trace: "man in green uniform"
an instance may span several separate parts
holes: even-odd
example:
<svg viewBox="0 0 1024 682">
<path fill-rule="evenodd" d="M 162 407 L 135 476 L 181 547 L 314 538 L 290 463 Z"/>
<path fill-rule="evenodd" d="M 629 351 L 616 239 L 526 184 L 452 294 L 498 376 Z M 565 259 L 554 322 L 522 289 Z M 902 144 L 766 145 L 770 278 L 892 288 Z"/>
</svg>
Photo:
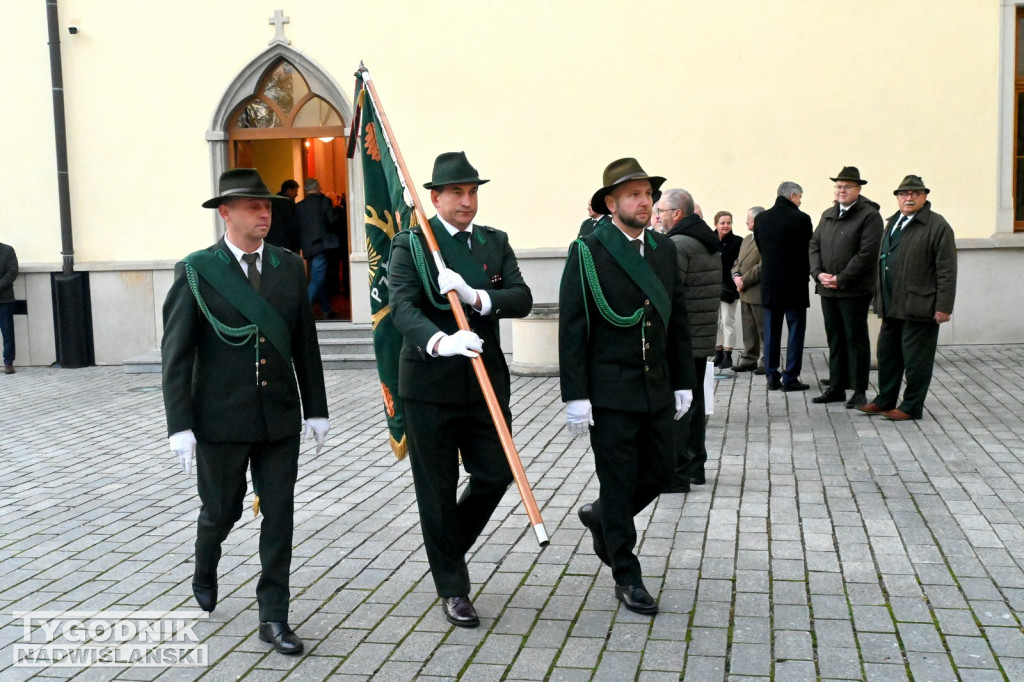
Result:
<svg viewBox="0 0 1024 682">
<path fill-rule="evenodd" d="M 301 257 L 264 241 L 270 225 L 272 200 L 277 201 L 254 169 L 232 169 L 220 175 L 219 194 L 202 205 L 217 210 L 226 224 L 226 235 L 210 248 L 191 254 L 178 264 L 163 308 L 164 334 L 162 345 L 163 391 L 170 444 L 188 475 L 196 457 L 198 491 L 202 504 L 198 518 L 193 592 L 202 610 L 213 611 L 217 602 L 217 570 L 223 540 L 241 516 L 246 487 L 246 471 L 249 467 L 263 513 L 259 549 L 262 571 L 256 590 L 260 618 L 259 637 L 284 654 L 300 654 L 304 646 L 288 625 L 289 581 L 293 526 L 293 500 L 304 408 L 306 437 L 316 437 L 318 452 L 329 429 L 325 384 Z"/>
<path fill-rule="evenodd" d="M 438 215 L 429 221 L 446 266 L 439 273 L 420 226 L 399 232 L 393 240 L 389 269 L 390 299 L 394 325 L 404 337 L 400 358 L 399 383 L 410 449 L 410 459 L 426 552 L 444 615 L 449 622 L 460 627 L 476 627 L 480 620 L 469 596 L 470 580 L 465 556 L 485 526 L 513 478 L 470 360 L 480 354 L 506 420 L 510 422 L 510 376 L 499 342 L 499 318 L 527 316 L 532 306 L 532 294 L 522 277 L 506 232 L 474 223 L 478 189 L 484 182 L 462 152 L 449 152 L 436 157 L 431 182 L 426 184 Z M 456 290 L 472 330 L 459 330 L 444 293 Z M 470 479 L 457 501 L 459 454 Z"/>
<path fill-rule="evenodd" d="M 676 249 L 669 237 L 644 227 L 650 222 L 655 196 L 665 178 L 647 175 L 634 158 L 614 160 L 604 171 L 604 185 L 590 201 L 594 209 L 612 218 L 571 245 L 560 288 L 559 338 L 561 395 L 566 404 L 567 429 L 575 436 L 590 434 L 600 488 L 598 500 L 577 510 L 582 523 L 592 534 L 595 554 L 612 569 L 616 596 L 631 612 L 657 614 L 657 603 L 644 586 L 640 563 L 633 551 L 638 541 L 634 517 L 672 483 L 675 464 L 672 421 L 683 418 L 690 406 L 696 381 L 682 275 L 677 263 Z"/>
</svg>

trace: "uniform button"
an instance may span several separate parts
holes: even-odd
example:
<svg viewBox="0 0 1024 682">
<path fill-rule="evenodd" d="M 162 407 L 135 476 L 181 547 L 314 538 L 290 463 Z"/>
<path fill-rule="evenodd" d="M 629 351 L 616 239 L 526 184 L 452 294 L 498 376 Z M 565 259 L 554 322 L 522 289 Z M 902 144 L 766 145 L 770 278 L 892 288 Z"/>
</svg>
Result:
<svg viewBox="0 0 1024 682">
<path fill-rule="evenodd" d="M 650 343 L 648 342 L 649 343 L 645 343 L 645 349 L 650 349 Z"/>
<path fill-rule="evenodd" d="M 644 366 L 644 371 L 647 372 L 649 372 L 649 366 L 647 365 Z"/>
<path fill-rule="evenodd" d="M 266 342 L 266 338 L 262 336 L 259 339 L 260 343 L 264 343 Z"/>
<path fill-rule="evenodd" d="M 269 383 L 265 380 L 261 381 L 261 387 L 266 387 L 268 384 Z"/>
<path fill-rule="evenodd" d="M 653 324 L 652 323 L 651 321 L 647 321 L 646 324 L 647 327 L 649 327 Z"/>
<path fill-rule="evenodd" d="M 644 304 L 645 306 L 649 306 L 651 302 L 650 301 L 649 299 L 645 299 Z"/>
<path fill-rule="evenodd" d="M 266 365 L 267 361 L 266 358 L 262 358 L 260 361 L 261 366 L 262 365 Z"/>
</svg>

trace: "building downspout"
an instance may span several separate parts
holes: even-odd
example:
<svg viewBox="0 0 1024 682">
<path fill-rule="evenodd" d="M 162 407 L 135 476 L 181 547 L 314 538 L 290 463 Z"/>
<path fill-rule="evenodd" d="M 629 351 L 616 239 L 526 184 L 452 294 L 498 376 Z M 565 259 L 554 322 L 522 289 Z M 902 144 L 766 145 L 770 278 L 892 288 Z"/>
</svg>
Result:
<svg viewBox="0 0 1024 682">
<path fill-rule="evenodd" d="M 56 0 L 45 0 L 46 4 L 54 123 L 59 209 L 62 243 L 62 273 L 68 276 L 74 272 L 74 256 L 69 183 L 67 142 L 61 52 L 59 36 L 58 10 Z"/>
<path fill-rule="evenodd" d="M 55 367 L 78 368 L 95 364 L 91 312 L 91 300 L 88 273 L 75 273 L 68 164 L 67 139 L 57 0 L 45 0 L 46 5 L 53 105 L 59 210 L 62 244 L 62 273 L 51 273 L 51 286 L 56 358 Z"/>
</svg>

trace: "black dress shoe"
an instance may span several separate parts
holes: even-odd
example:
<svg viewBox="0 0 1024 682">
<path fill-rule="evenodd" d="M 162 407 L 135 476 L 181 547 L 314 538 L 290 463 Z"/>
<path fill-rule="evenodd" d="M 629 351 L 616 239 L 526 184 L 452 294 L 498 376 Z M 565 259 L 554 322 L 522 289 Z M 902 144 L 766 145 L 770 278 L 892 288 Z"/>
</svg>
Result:
<svg viewBox="0 0 1024 682">
<path fill-rule="evenodd" d="M 658 611 L 658 604 L 642 585 L 629 586 L 615 585 L 615 596 L 627 609 L 636 613 L 648 615 L 655 615 Z"/>
<path fill-rule="evenodd" d="M 444 614 L 447 620 L 454 625 L 462 627 L 477 627 L 479 624 L 479 617 L 473 605 L 468 596 L 463 595 L 454 597 L 442 597 L 441 601 Z"/>
<path fill-rule="evenodd" d="M 866 405 L 866 399 L 865 392 L 861 391 L 855 391 L 850 399 L 846 403 L 846 409 L 855 409 L 860 407 Z"/>
<path fill-rule="evenodd" d="M 600 522 L 593 510 L 591 504 L 586 504 L 579 508 L 578 512 L 578 516 L 581 522 L 591 533 L 593 542 L 593 547 L 595 554 L 605 565 L 611 566 L 611 560 L 606 548 L 603 536 L 603 529 Z"/>
<path fill-rule="evenodd" d="M 763 376 L 766 372 L 764 367 L 763 366 L 759 366 L 754 370 L 754 374 L 758 376 Z"/>
<path fill-rule="evenodd" d="M 667 488 L 663 492 L 663 494 L 688 493 L 690 492 L 690 482 L 688 477 L 686 480 L 680 481 L 675 481 Z"/>
<path fill-rule="evenodd" d="M 809 389 L 809 385 L 802 383 L 798 380 L 791 380 L 782 384 L 781 389 L 784 392 L 804 391 Z"/>
<path fill-rule="evenodd" d="M 259 626 L 259 637 L 261 641 L 272 644 L 275 650 L 283 654 L 294 655 L 302 653 L 304 646 L 301 640 L 292 630 L 286 622 L 261 622 Z"/>
<path fill-rule="evenodd" d="M 209 612 L 213 612 L 216 606 L 218 597 L 216 577 L 211 578 L 207 576 L 202 576 L 197 572 L 193 580 L 192 585 L 193 593 L 198 604 L 203 611 Z"/>
<path fill-rule="evenodd" d="M 778 390 L 782 388 L 782 384 L 781 379 L 777 378 L 773 378 L 768 380 L 768 390 L 773 391 Z"/>
<path fill-rule="evenodd" d="M 846 400 L 845 391 L 831 388 L 821 395 L 812 399 L 812 403 L 821 404 L 825 403 L 842 402 Z"/>
<path fill-rule="evenodd" d="M 690 479 L 691 485 L 703 485 L 706 483 L 706 479 L 705 475 L 702 471 L 701 473 L 693 475 Z"/>
</svg>

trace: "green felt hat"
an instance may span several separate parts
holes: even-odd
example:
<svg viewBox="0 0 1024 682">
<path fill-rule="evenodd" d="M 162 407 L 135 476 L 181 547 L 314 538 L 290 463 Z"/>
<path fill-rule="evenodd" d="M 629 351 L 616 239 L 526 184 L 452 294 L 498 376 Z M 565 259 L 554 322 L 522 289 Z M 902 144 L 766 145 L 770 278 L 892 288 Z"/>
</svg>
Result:
<svg viewBox="0 0 1024 682">
<path fill-rule="evenodd" d="M 464 151 L 442 153 L 436 158 L 434 163 L 431 182 L 424 184 L 425 189 L 439 190 L 447 185 L 468 184 L 475 184 L 480 185 L 489 182 L 489 180 L 480 178 L 478 172 L 468 161 Z"/>
<path fill-rule="evenodd" d="M 269 191 L 256 169 L 244 168 L 238 168 L 225 171 L 220 176 L 218 186 L 219 195 L 206 201 L 201 205 L 205 208 L 218 208 L 224 200 L 238 197 L 243 198 L 256 198 L 280 201 L 284 200 L 290 201 L 289 197 L 284 197 Z"/>
<path fill-rule="evenodd" d="M 867 181 L 861 179 L 859 169 L 856 167 L 849 166 L 847 167 L 843 167 L 837 176 L 830 178 L 833 182 L 844 181 L 852 182 L 861 185 L 866 185 Z"/>
<path fill-rule="evenodd" d="M 927 194 L 930 193 L 930 189 L 925 186 L 921 177 L 916 175 L 907 175 L 893 193 L 895 195 L 902 191 L 923 191 Z"/>
</svg>

